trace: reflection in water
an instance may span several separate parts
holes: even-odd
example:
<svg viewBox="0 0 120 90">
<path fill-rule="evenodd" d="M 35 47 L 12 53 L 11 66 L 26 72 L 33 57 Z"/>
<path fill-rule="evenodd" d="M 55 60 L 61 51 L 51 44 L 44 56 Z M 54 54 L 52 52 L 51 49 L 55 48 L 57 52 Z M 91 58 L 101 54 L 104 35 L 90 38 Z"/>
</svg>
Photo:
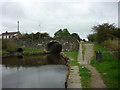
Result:
<svg viewBox="0 0 120 90">
<path fill-rule="evenodd" d="M 56 55 L 49 54 L 45 55 L 39 55 L 29 56 L 25 56 L 22 58 L 14 57 L 10 57 L 2 58 L 2 87 L 5 88 L 64 88 L 64 84 L 67 70 L 64 59 L 58 54 Z"/>
<path fill-rule="evenodd" d="M 66 72 L 66 67 L 63 65 L 43 65 L 45 66 L 36 67 L 24 68 L 18 71 L 14 69 L 16 68 L 8 69 L 7 72 L 3 66 L 3 69 L 2 85 L 3 88 L 64 88 L 64 86 L 66 74 L 67 70 Z"/>
<path fill-rule="evenodd" d="M 0 65 L 0 89 L 2 90 L 2 65 Z"/>
<path fill-rule="evenodd" d="M 46 65 L 51 64 L 56 65 L 60 64 L 64 65 L 65 63 L 65 61 L 63 57 L 62 57 L 58 54 L 49 54 L 45 55 L 37 55 L 31 56 L 17 57 L 9 57 L 3 58 L 2 63 L 6 68 L 9 67 L 18 67 L 16 68 L 23 67 L 30 67 L 35 66 Z"/>
</svg>

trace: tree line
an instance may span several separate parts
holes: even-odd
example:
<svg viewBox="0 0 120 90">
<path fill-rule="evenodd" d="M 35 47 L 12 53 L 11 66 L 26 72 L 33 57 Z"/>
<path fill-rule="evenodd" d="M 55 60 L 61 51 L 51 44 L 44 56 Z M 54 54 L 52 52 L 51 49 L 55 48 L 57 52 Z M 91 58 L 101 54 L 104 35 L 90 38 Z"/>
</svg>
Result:
<svg viewBox="0 0 120 90">
<path fill-rule="evenodd" d="M 18 38 L 21 39 L 29 39 L 27 38 L 31 39 L 35 39 L 33 40 L 46 37 L 50 37 L 51 36 L 47 33 L 46 32 L 44 33 L 36 32 L 38 33 L 33 33 L 27 34 L 29 33 L 23 34 Z"/>
<path fill-rule="evenodd" d="M 89 34 L 87 37 L 89 41 L 94 42 L 101 43 L 107 40 L 111 40 L 120 39 L 120 34 L 119 36 L 120 30 L 120 28 L 117 28 L 114 24 L 104 23 L 99 25 L 93 26 L 92 30 L 93 32 L 93 34 Z"/>
<path fill-rule="evenodd" d="M 18 38 L 21 39 L 29 39 L 34 40 L 47 37 L 47 38 L 51 38 L 49 34 L 45 32 L 46 33 L 42 33 L 38 32 L 37 33 L 33 33 L 27 34 L 29 33 L 23 34 Z M 79 41 L 83 40 L 80 38 L 80 36 L 76 33 L 72 33 L 71 35 L 67 28 L 62 29 L 64 30 L 61 29 L 57 31 L 54 33 L 54 37 L 71 37 L 75 38 Z M 84 42 L 86 40 L 84 39 L 83 39 Z"/>
</svg>

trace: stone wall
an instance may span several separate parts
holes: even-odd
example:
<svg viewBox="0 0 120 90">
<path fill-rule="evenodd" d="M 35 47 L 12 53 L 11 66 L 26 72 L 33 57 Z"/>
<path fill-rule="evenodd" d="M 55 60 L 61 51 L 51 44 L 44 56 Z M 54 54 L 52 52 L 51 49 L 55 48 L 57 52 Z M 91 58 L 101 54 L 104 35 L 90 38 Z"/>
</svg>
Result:
<svg viewBox="0 0 120 90">
<path fill-rule="evenodd" d="M 62 51 L 78 51 L 79 47 L 79 41 L 77 39 L 70 37 L 56 37 L 54 38 L 41 38 L 36 40 L 26 39 L 21 39 L 16 41 L 18 44 L 24 46 L 22 47 L 27 47 L 37 49 L 46 50 L 46 47 L 49 42 L 54 42 L 52 41 L 57 42 L 59 42 L 62 46 Z"/>
</svg>

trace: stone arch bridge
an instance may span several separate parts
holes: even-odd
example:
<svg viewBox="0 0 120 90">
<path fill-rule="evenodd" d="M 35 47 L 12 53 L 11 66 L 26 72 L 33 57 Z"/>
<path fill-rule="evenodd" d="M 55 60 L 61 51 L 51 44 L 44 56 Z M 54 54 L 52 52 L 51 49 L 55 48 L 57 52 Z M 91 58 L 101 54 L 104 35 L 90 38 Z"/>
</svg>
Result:
<svg viewBox="0 0 120 90">
<path fill-rule="evenodd" d="M 42 38 L 33 40 L 31 39 L 20 39 L 16 41 L 18 44 L 24 46 L 22 47 L 34 48 L 35 49 L 46 50 L 46 47 L 48 43 L 53 42 L 57 42 L 62 45 L 62 51 L 78 51 L 79 49 L 79 41 L 77 39 L 70 37 L 55 37 L 53 38 Z"/>
</svg>

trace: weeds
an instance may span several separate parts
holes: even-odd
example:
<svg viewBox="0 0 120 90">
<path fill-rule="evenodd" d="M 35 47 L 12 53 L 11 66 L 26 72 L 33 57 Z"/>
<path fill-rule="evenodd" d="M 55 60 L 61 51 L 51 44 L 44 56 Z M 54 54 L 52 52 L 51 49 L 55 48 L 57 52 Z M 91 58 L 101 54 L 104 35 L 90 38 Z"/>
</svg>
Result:
<svg viewBox="0 0 120 90">
<path fill-rule="evenodd" d="M 79 70 L 80 72 L 81 81 L 82 85 L 82 88 L 90 88 L 90 82 L 91 78 L 90 80 L 91 76 L 90 70 L 89 70 L 85 67 L 84 66 L 80 66 Z"/>
</svg>

